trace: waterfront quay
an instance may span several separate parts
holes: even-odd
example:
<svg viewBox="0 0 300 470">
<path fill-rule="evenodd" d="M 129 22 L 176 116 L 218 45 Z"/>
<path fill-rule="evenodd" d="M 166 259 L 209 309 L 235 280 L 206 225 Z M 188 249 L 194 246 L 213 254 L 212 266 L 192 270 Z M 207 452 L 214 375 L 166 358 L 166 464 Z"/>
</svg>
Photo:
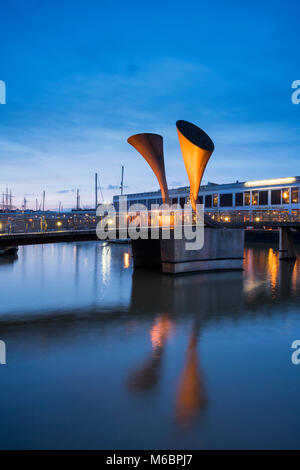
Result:
<svg viewBox="0 0 300 470">
<path fill-rule="evenodd" d="M 82 230 L 95 229 L 96 225 L 96 215 L 95 211 L 74 211 L 61 213 L 48 211 L 40 212 L 0 212 L 0 235 L 11 234 L 37 232 L 41 233 L 68 230 L 73 231 Z"/>
</svg>

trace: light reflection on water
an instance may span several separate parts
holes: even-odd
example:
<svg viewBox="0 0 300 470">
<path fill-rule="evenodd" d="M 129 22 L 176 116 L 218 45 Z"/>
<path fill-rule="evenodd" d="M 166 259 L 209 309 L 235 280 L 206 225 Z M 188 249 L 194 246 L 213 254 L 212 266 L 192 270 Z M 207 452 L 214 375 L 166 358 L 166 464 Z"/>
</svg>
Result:
<svg viewBox="0 0 300 470">
<path fill-rule="evenodd" d="M 299 262 L 279 262 L 276 247 L 254 245 L 245 249 L 244 272 L 222 272 L 174 277 L 143 269 L 133 271 L 130 249 L 127 245 L 113 245 L 102 243 L 76 243 L 21 247 L 17 258 L 0 258 L 0 338 L 7 343 L 7 366 L 0 366 L 1 402 L 0 447 L 9 448 L 274 448 L 298 448 L 300 366 L 291 365 L 291 342 L 300 337 L 299 295 L 300 277 Z"/>
</svg>

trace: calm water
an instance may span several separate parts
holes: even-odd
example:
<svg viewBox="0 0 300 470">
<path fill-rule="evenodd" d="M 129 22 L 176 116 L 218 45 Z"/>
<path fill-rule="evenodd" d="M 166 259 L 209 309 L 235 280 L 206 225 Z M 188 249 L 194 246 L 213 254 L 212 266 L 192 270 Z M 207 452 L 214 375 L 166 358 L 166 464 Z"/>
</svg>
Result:
<svg viewBox="0 0 300 470">
<path fill-rule="evenodd" d="M 300 262 L 279 262 L 275 248 L 260 246 L 250 247 L 245 250 L 245 271 L 239 272 L 197 274 L 173 278 L 155 271 L 133 270 L 131 257 L 127 245 L 107 245 L 95 242 L 21 247 L 17 259 L 0 257 L 0 338 L 6 342 L 8 364 L 0 366 L 1 399 L 0 404 L 0 448 L 102 448 L 106 449 L 147 448 L 153 449 L 216 448 L 299 448 L 300 393 L 300 365 L 296 366 L 291 363 L 291 343 L 300 337 Z"/>
</svg>

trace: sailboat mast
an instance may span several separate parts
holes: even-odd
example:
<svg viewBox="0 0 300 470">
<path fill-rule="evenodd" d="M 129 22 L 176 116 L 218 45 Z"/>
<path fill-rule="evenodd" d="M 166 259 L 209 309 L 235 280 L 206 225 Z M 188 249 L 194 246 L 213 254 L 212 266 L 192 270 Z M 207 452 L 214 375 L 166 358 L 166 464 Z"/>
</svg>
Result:
<svg viewBox="0 0 300 470">
<path fill-rule="evenodd" d="M 98 203 L 98 175 L 99 174 L 95 173 L 95 208 L 97 211 Z"/>
<path fill-rule="evenodd" d="M 121 177 L 121 183 L 120 187 L 121 191 L 121 195 L 123 195 L 124 183 L 124 167 L 122 164 Z"/>
<path fill-rule="evenodd" d="M 43 190 L 42 203 L 42 210 L 44 213 L 45 209 L 45 190 Z"/>
</svg>

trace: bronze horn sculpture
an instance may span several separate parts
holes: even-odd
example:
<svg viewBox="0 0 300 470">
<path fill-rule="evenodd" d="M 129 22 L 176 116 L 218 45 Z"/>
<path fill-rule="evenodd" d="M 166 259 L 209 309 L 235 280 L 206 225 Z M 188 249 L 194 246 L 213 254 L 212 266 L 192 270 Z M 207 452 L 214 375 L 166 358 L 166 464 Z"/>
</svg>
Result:
<svg viewBox="0 0 300 470">
<path fill-rule="evenodd" d="M 169 195 L 167 183 L 165 173 L 164 156 L 163 149 L 163 139 L 161 135 L 150 133 L 141 133 L 139 134 L 133 135 L 127 139 L 127 142 L 133 146 L 144 158 L 148 163 L 152 169 L 157 178 L 161 190 L 162 198 L 164 203 L 169 203 Z"/>
<path fill-rule="evenodd" d="M 208 135 L 200 128 L 193 124 L 183 120 L 178 120 L 176 124 L 181 150 L 183 157 L 185 166 L 190 183 L 190 201 L 195 212 L 198 195 L 200 185 L 205 168 L 210 157 L 214 150 L 214 144 Z"/>
</svg>

